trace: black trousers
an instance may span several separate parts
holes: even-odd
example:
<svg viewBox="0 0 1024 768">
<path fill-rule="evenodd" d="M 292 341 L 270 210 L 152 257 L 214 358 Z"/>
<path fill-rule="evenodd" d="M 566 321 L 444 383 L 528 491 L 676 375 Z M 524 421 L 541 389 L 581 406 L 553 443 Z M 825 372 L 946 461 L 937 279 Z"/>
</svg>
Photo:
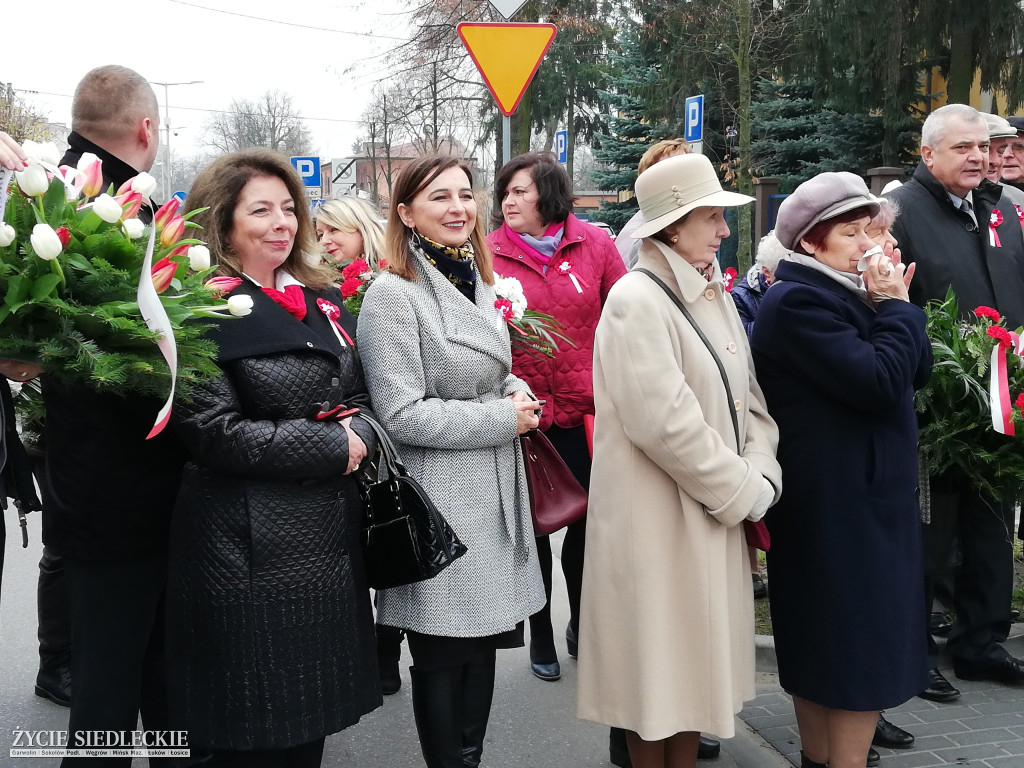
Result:
<svg viewBox="0 0 1024 768">
<path fill-rule="evenodd" d="M 963 475 L 956 474 L 933 479 L 931 493 L 931 523 L 924 526 L 926 581 L 926 610 L 930 611 L 935 582 L 948 574 L 951 548 L 955 539 L 960 538 L 961 564 L 955 575 L 953 600 L 957 618 L 947 640 L 947 650 L 956 661 L 965 666 L 981 668 L 1007 654 L 1000 644 L 1007 639 L 1010 627 L 1009 615 L 1013 581 L 1012 547 L 1013 543 L 1014 507 L 1012 498 L 999 502 L 978 492 Z M 933 639 L 929 636 L 930 660 L 935 667 L 937 648 Z"/>
<path fill-rule="evenodd" d="M 72 623 L 71 674 L 73 682 L 69 729 L 69 746 L 74 746 L 76 732 L 97 730 L 136 731 L 140 712 L 145 730 L 172 730 L 167 702 L 164 657 L 164 599 L 167 564 L 164 558 L 121 563 L 91 562 L 64 557 L 64 566 L 70 594 Z M 132 758 L 110 757 L 106 758 L 64 758 L 61 766 L 76 765 L 79 760 L 89 760 L 90 766 L 129 768 Z M 171 766 L 182 762 L 173 758 L 152 758 L 150 765 Z"/>
<path fill-rule="evenodd" d="M 553 584 L 553 558 L 548 536 L 538 536 L 536 540 L 539 564 L 541 569 L 547 600 L 544 607 L 530 617 L 530 635 L 531 661 L 539 664 L 552 663 L 557 660 L 551 623 L 550 602 Z M 578 637 L 579 616 L 585 551 L 586 517 L 568 527 L 562 544 L 561 565 L 566 582 L 571 624 Z M 552 425 L 545 434 L 575 477 L 585 489 L 589 489 L 591 459 L 587 445 L 584 427 L 562 428 Z"/>
</svg>

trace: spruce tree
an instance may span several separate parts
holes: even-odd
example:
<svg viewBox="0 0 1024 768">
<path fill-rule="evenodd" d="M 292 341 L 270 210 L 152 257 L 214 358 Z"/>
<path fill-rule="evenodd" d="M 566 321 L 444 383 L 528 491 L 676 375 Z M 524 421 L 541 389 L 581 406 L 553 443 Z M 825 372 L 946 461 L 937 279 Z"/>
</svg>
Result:
<svg viewBox="0 0 1024 768">
<path fill-rule="evenodd" d="M 602 93 L 602 100 L 608 112 L 608 132 L 597 134 L 598 147 L 594 150 L 594 158 L 606 167 L 593 171 L 590 176 L 600 189 L 632 192 L 637 176 L 637 166 L 642 156 L 650 145 L 671 135 L 670 126 L 663 122 L 653 122 L 648 118 L 644 97 L 656 84 L 660 76 L 657 65 L 643 56 L 635 29 L 627 21 L 618 37 L 620 51 L 611 55 L 613 68 L 609 90 Z M 638 210 L 637 200 L 631 194 L 625 201 L 610 203 L 602 202 L 600 218 L 618 231 Z"/>
</svg>

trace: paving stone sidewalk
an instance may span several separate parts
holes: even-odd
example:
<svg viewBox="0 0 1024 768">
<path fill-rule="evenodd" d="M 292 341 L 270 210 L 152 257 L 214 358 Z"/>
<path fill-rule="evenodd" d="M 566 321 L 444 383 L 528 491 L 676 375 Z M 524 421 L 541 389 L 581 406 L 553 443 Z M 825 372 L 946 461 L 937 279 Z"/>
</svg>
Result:
<svg viewBox="0 0 1024 768">
<path fill-rule="evenodd" d="M 972 682 L 956 679 L 946 657 L 942 662 L 942 671 L 963 694 L 959 700 L 946 704 L 938 704 L 915 697 L 902 705 L 886 711 L 887 719 L 916 736 L 916 743 L 911 750 L 878 749 L 882 757 L 880 768 L 928 768 L 953 765 L 984 766 L 988 768 L 1024 768 L 1024 686 L 1012 687 L 986 682 Z M 739 717 L 795 765 L 799 765 L 800 744 L 791 699 L 770 676 L 762 676 L 757 698 L 745 707 Z M 1024 624 L 1015 624 L 1006 645 L 1007 650 L 1018 657 L 1024 656 Z"/>
</svg>

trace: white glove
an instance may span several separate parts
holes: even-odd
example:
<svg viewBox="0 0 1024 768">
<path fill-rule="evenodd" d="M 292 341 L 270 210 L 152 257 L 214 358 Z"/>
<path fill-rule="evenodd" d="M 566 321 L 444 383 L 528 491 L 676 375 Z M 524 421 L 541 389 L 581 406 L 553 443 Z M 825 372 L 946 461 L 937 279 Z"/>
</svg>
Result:
<svg viewBox="0 0 1024 768">
<path fill-rule="evenodd" d="M 772 503 L 775 496 L 775 491 L 773 485 L 762 476 L 762 486 L 759 494 L 753 506 L 746 519 L 755 522 L 761 520 Z"/>
</svg>

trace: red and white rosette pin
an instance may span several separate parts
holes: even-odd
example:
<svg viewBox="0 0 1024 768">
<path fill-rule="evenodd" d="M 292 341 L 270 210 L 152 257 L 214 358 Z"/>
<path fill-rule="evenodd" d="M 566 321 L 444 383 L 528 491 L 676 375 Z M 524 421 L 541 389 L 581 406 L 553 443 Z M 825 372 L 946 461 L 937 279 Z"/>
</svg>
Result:
<svg viewBox="0 0 1024 768">
<path fill-rule="evenodd" d="M 1014 207 L 1018 217 L 1018 219 L 1023 229 L 1024 227 L 1024 210 L 1018 205 L 1014 203 Z"/>
<path fill-rule="evenodd" d="M 558 267 L 559 272 L 568 276 L 571 280 L 578 293 L 583 293 L 583 287 L 590 287 L 583 278 L 575 274 L 574 269 L 570 261 L 567 259 L 562 262 Z"/>
<path fill-rule="evenodd" d="M 322 298 L 318 298 L 316 303 L 320 310 L 330 321 L 337 337 L 342 346 L 356 346 L 340 323 L 341 311 L 336 305 Z"/>
<path fill-rule="evenodd" d="M 994 209 L 990 217 L 989 229 L 990 239 L 990 246 L 995 247 L 1001 247 L 1001 243 L 996 229 L 1003 223 L 1003 217 L 1001 212 Z"/>
</svg>

